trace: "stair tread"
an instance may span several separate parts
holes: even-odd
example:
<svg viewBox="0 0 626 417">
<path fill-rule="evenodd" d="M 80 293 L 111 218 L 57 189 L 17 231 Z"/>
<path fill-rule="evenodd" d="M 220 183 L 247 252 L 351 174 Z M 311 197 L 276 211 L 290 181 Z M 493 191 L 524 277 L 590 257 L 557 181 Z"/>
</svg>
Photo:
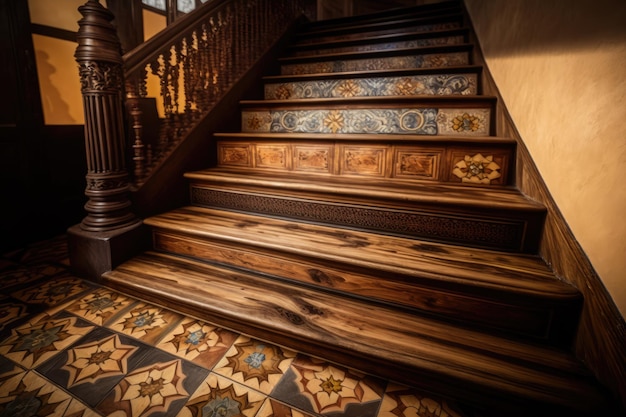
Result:
<svg viewBox="0 0 626 417">
<path fill-rule="evenodd" d="M 422 55 L 440 53 L 467 52 L 472 50 L 473 44 L 463 43 L 462 44 L 446 45 L 425 46 L 414 48 L 396 48 L 388 50 L 360 51 L 334 53 L 316 54 L 297 56 L 285 56 L 278 59 L 279 64 L 283 65 L 297 63 L 326 61 L 339 59 L 337 60 L 365 59 L 363 58 L 374 59 L 388 57 L 418 55 Z"/>
<path fill-rule="evenodd" d="M 296 81 L 301 80 L 305 81 L 330 79 L 347 78 L 351 77 L 360 78 L 398 77 L 416 75 L 440 74 L 453 73 L 477 73 L 482 71 L 482 67 L 474 65 L 468 65 L 464 66 L 456 66 L 429 68 L 417 68 L 411 69 L 389 70 L 352 71 L 328 73 L 314 73 L 287 75 L 271 75 L 263 77 L 264 82 Z"/>
<path fill-rule="evenodd" d="M 202 181 L 210 181 L 214 179 L 235 184 L 247 184 L 252 185 L 261 183 L 266 186 L 274 186 L 278 189 L 283 188 L 289 188 L 300 191 L 321 192 L 329 193 L 351 197 L 374 197 L 378 199 L 386 199 L 411 205 L 417 202 L 441 205 L 461 205 L 487 209 L 504 208 L 542 213 L 546 210 L 543 205 L 527 197 L 514 188 L 508 187 L 480 187 L 465 185 L 450 185 L 423 183 L 410 183 L 400 180 L 383 179 L 379 180 L 341 177 L 341 180 L 331 176 L 315 175 L 315 181 L 311 181 L 311 176 L 305 175 L 300 176 L 291 172 L 263 172 L 242 168 L 231 169 L 225 168 L 212 168 L 186 173 L 185 177 L 191 180 Z"/>
<path fill-rule="evenodd" d="M 241 139 L 254 140 L 258 139 L 269 140 L 271 139 L 283 141 L 291 139 L 298 141 L 361 141 L 365 142 L 374 141 L 382 143 L 387 142 L 432 142 L 443 143 L 447 142 L 460 143 L 482 143 L 488 146 L 492 144 L 516 144 L 516 140 L 509 137 L 499 136 L 437 136 L 435 139 L 431 136 L 403 134 L 382 134 L 330 133 L 319 133 L 279 132 L 275 133 L 271 132 L 217 132 L 212 135 L 217 138 L 232 139 Z"/>
<path fill-rule="evenodd" d="M 543 297 L 570 299 L 578 298 L 579 292 L 570 285 L 558 279 L 539 257 L 524 255 L 518 255 L 464 247 L 426 242 L 411 239 L 357 231 L 349 231 L 321 225 L 200 207 L 189 206 L 145 219 L 145 224 L 163 230 L 169 230 L 200 238 L 210 238 L 232 243 L 249 245 L 339 263 L 349 263 L 354 266 L 382 271 L 403 276 L 429 280 L 445 281 L 490 289 L 503 289 Z"/>
<path fill-rule="evenodd" d="M 415 96 L 375 96 L 353 97 L 310 98 L 302 99 L 277 99 L 269 100 L 265 99 L 253 100 L 241 100 L 240 105 L 247 107 L 271 107 L 300 105 L 303 110 L 309 107 L 318 107 L 344 105 L 359 105 L 359 104 L 371 106 L 380 105 L 398 107 L 409 104 L 413 107 L 427 106 L 448 105 L 452 107 L 461 108 L 471 105 L 494 105 L 497 97 L 486 95 L 447 96 L 443 95 L 438 96 L 428 95 L 417 95 Z"/>
<path fill-rule="evenodd" d="M 595 391 L 585 368 L 567 352 L 507 340 L 380 306 L 370 306 L 335 295 L 273 281 L 252 274 L 169 255 L 147 252 L 104 274 L 104 280 L 136 295 L 152 294 L 170 307 L 181 301 L 193 312 L 214 317 L 225 327 L 233 326 L 237 331 L 240 323 L 256 337 L 285 337 L 315 352 L 323 351 L 332 359 L 336 353 L 342 358 L 362 359 L 358 363 L 370 366 L 366 371 L 376 371 L 406 378 L 408 382 L 423 383 L 423 373 L 436 379 L 449 378 L 465 384 L 457 394 L 470 398 L 477 391 L 505 397 L 511 396 L 568 406 L 591 407 L 590 401 L 597 404 L 601 395 Z"/>
<path fill-rule="evenodd" d="M 433 38 L 451 36 L 459 36 L 467 34 L 469 30 L 467 27 L 461 27 L 459 28 L 454 28 L 431 31 L 419 31 L 405 32 L 398 34 L 393 34 L 365 35 L 357 39 L 347 39 L 349 40 L 339 39 L 329 40 L 317 42 L 294 42 L 293 45 L 287 48 L 288 50 L 309 49 L 321 49 L 347 45 L 378 43 L 384 43 L 407 39 L 413 39 L 421 37 L 426 37 Z"/>
<path fill-rule="evenodd" d="M 328 25 L 325 27 L 321 25 L 317 27 L 311 26 L 302 28 L 297 35 L 299 37 L 311 37 L 334 36 L 347 33 L 380 31 L 400 27 L 425 25 L 434 22 L 440 22 L 463 21 L 463 16 L 461 12 L 453 12 L 441 14 L 421 17 L 417 16 L 407 18 L 401 15 L 376 22 L 369 22 L 365 21 L 352 24 L 345 24 L 337 26 Z"/>
</svg>

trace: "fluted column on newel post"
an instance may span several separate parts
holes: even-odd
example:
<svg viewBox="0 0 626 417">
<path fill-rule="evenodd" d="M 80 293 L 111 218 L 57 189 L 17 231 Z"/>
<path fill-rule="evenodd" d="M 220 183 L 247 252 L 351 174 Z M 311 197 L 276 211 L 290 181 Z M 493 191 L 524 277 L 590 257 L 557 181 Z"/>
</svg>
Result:
<svg viewBox="0 0 626 417">
<path fill-rule="evenodd" d="M 70 260 L 77 273 L 97 280 L 102 273 L 113 268 L 132 254 L 135 247 L 134 241 L 142 236 L 141 227 L 142 222 L 133 213 L 131 208 L 129 175 L 126 166 L 125 126 L 123 108 L 123 71 L 120 41 L 111 22 L 114 18 L 113 14 L 101 5 L 98 0 L 90 0 L 78 9 L 84 17 L 79 21 L 78 46 L 74 56 L 78 62 L 85 117 L 85 139 L 87 167 L 85 195 L 88 199 L 85 208 L 87 215 L 80 224 L 68 229 Z"/>
</svg>

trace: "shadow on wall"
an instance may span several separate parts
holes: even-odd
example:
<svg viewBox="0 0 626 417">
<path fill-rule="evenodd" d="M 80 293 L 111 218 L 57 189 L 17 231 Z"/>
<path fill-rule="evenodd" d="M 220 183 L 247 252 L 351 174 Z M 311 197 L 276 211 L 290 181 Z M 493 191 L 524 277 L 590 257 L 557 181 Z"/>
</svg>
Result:
<svg viewBox="0 0 626 417">
<path fill-rule="evenodd" d="M 485 16 L 507 16 L 501 19 L 489 19 L 490 24 L 484 28 L 488 39 L 501 39 L 495 45 L 484 45 L 492 56 L 505 56 L 528 52 L 538 53 L 547 52 L 585 50 L 626 43 L 626 0 L 550 0 L 495 0 L 491 1 L 473 0 L 464 0 L 474 18 L 483 21 Z"/>
<path fill-rule="evenodd" d="M 39 78 L 42 106 L 46 120 L 52 120 L 62 122 L 61 124 L 75 124 L 79 122 L 70 114 L 69 104 L 63 98 L 61 94 L 53 82 L 52 75 L 56 73 L 56 69 L 50 62 L 48 53 L 39 49 L 36 53 L 36 59 Z"/>
</svg>

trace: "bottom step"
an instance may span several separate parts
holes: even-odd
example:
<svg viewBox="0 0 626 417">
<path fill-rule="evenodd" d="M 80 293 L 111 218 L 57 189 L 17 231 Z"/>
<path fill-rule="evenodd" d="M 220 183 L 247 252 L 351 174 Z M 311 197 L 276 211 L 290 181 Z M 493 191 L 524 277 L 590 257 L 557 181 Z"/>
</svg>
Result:
<svg viewBox="0 0 626 417">
<path fill-rule="evenodd" d="M 307 354 L 344 364 L 374 375 L 432 392 L 444 392 L 451 397 L 478 407 L 488 403 L 491 409 L 500 409 L 508 415 L 538 415 L 547 412 L 565 412 L 569 415 L 598 415 L 605 404 L 604 392 L 582 365 L 570 353 L 520 343 L 457 327 L 382 306 L 374 306 L 340 296 L 271 280 L 262 276 L 166 254 L 147 252 L 104 274 L 103 283 L 113 288 L 212 322 L 262 340 L 270 341 Z"/>
</svg>

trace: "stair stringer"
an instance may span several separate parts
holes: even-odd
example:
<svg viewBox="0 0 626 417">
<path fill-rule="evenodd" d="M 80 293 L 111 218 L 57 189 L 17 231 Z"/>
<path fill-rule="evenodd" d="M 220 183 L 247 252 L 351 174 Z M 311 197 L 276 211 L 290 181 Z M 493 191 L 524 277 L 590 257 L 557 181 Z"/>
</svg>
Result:
<svg viewBox="0 0 626 417">
<path fill-rule="evenodd" d="M 517 141 L 516 154 L 515 181 L 519 190 L 545 207 L 547 214 L 538 250 L 538 254 L 553 270 L 556 275 L 569 282 L 581 292 L 584 302 L 577 331 L 573 341 L 572 349 L 576 357 L 583 361 L 596 376 L 621 402 L 622 413 L 626 413 L 626 375 L 625 370 L 626 346 L 626 323 L 583 249 L 580 245 L 554 200 L 508 110 L 490 70 L 467 10 L 464 10 L 470 29 L 469 33 L 470 41 L 475 47 L 472 52 L 475 63 L 483 66 L 481 81 L 485 93 L 497 97 L 497 104 L 495 110 L 497 134 Z"/>
</svg>

